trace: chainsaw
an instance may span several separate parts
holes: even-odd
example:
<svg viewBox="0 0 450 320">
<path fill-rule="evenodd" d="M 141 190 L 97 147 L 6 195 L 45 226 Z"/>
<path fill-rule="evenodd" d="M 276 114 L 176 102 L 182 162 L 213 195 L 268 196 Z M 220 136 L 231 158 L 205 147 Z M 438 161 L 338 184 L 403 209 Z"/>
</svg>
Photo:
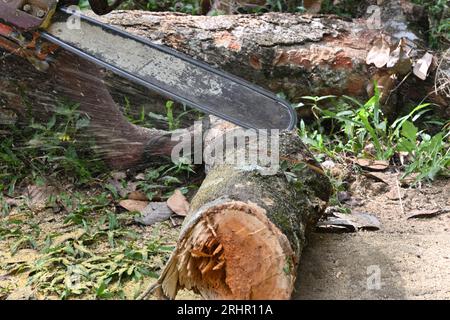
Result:
<svg viewBox="0 0 450 320">
<path fill-rule="evenodd" d="M 290 104 L 273 93 L 240 78 L 160 44 L 156 44 L 86 16 L 73 9 L 79 0 L 0 0 L 0 48 L 12 52 L 29 60 L 38 70 L 45 71 L 51 61 L 51 56 L 60 47 L 113 72 L 118 75 L 152 90 L 170 99 L 218 117 L 242 127 L 253 129 L 269 129 L 292 130 L 296 125 L 296 113 Z M 110 5 L 107 0 L 89 0 L 92 11 L 98 15 L 106 14 L 117 8 L 124 0 L 116 0 Z"/>
</svg>

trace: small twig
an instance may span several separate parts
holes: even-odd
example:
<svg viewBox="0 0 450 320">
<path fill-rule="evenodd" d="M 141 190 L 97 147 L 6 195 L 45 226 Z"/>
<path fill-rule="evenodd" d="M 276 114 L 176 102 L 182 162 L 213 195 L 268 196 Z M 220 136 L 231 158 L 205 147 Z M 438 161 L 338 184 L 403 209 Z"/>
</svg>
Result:
<svg viewBox="0 0 450 320">
<path fill-rule="evenodd" d="M 152 284 L 141 294 L 135 299 L 138 300 L 144 300 L 148 295 L 152 294 L 157 290 L 161 288 L 161 284 L 158 280 L 156 283 Z"/>
<path fill-rule="evenodd" d="M 403 215 L 405 214 L 403 205 L 402 201 L 402 197 L 399 183 L 397 176 L 396 179 L 396 185 L 399 201 L 402 214 Z"/>
<path fill-rule="evenodd" d="M 387 104 L 393 92 L 395 92 L 406 80 L 411 74 L 412 72 L 410 71 L 399 83 L 395 88 L 390 91 L 385 103 L 386 104 Z"/>
</svg>

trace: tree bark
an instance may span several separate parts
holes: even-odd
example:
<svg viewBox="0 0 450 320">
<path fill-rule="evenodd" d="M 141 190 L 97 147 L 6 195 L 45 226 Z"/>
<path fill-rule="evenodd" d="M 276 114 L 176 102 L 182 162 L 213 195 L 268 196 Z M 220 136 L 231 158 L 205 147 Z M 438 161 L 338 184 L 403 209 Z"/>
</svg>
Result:
<svg viewBox="0 0 450 320">
<path fill-rule="evenodd" d="M 394 0 L 381 4 L 379 16 L 370 11 L 362 18 L 351 20 L 328 15 L 312 15 L 269 13 L 257 15 L 203 16 L 190 16 L 181 14 L 132 11 L 118 11 L 100 18 L 104 22 L 114 25 L 129 32 L 168 46 L 256 83 L 273 91 L 285 93 L 291 102 L 300 102 L 302 96 L 347 95 L 365 100 L 373 93 L 373 84 L 375 80 L 381 82 L 388 76 L 394 75 L 394 79 L 386 90 L 384 100 L 388 100 L 385 106 L 386 113 L 393 116 L 402 111 L 405 104 L 421 102 L 426 97 L 438 105 L 438 111 L 450 117 L 450 96 L 443 91 L 435 92 L 435 76 L 436 62 L 430 68 L 430 73 L 425 82 L 411 74 L 403 82 L 405 74 L 397 74 L 390 68 L 377 68 L 373 65 L 366 64 L 366 58 L 375 41 L 383 34 L 388 36 L 393 50 L 401 36 L 405 38 L 411 51 L 410 55 L 415 61 L 425 53 L 425 36 L 418 26 L 420 17 L 416 7 L 411 5 L 406 1 Z M 299 108 L 300 116 L 310 116 L 310 110 Z M 435 54 L 438 61 L 439 55 Z"/>
<path fill-rule="evenodd" d="M 283 132 L 279 137 L 279 148 L 282 165 L 269 175 L 264 175 L 253 166 L 245 166 L 241 163 L 229 164 L 215 160 L 204 181 L 191 203 L 191 209 L 183 225 L 177 246 L 159 280 L 164 294 L 173 299 L 181 288 L 193 290 L 206 299 L 290 299 L 302 250 L 306 244 L 306 237 L 310 229 L 324 211 L 331 192 L 330 182 L 295 132 Z M 221 145 L 223 135 L 232 132 L 229 124 L 218 120 L 205 137 L 205 147 Z M 245 147 L 228 150 L 223 159 L 236 159 L 250 150 L 255 141 L 250 140 Z M 274 153 L 276 144 L 271 144 L 269 150 Z"/>
<path fill-rule="evenodd" d="M 389 21 L 394 14 L 399 24 L 386 23 L 384 30 L 370 28 L 365 19 L 344 20 L 334 16 L 269 13 L 263 15 L 205 16 L 190 16 L 181 14 L 132 11 L 118 11 L 97 19 L 124 29 L 128 32 L 166 45 L 263 86 L 275 92 L 284 92 L 291 101 L 299 102 L 304 95 L 348 95 L 365 100 L 371 92 L 370 88 L 374 80 L 382 81 L 391 78 L 391 71 L 384 67 L 379 69 L 366 63 L 367 54 L 382 31 L 391 35 L 393 39 L 401 35 L 420 40 L 421 35 L 417 36 L 407 29 L 403 8 L 393 5 L 399 1 L 390 1 L 389 7 L 383 12 L 382 21 Z M 163 112 L 166 99 L 101 70 L 93 65 L 65 52 L 59 52 L 55 61 L 47 72 L 38 72 L 22 58 L 10 56 L 0 61 L 0 103 L 3 109 L 12 110 L 20 116 L 29 112 L 35 117 L 45 119 L 58 103 L 65 98 L 73 99 L 80 104 L 80 109 L 92 118 L 90 134 L 95 137 L 110 165 L 115 168 L 128 168 L 151 159 L 153 153 L 168 155 L 172 147 L 167 133 L 143 129 L 128 123 L 121 113 L 126 96 L 132 106 L 145 105 L 147 111 Z M 435 93 L 434 76 L 432 73 L 425 82 L 411 75 L 404 81 L 402 76 L 390 82 L 383 100 L 389 100 L 384 109 L 387 115 L 398 113 L 408 102 L 420 103 L 426 95 L 438 105 L 438 110 L 444 119 L 450 116 L 449 97 L 444 90 Z M 298 108 L 300 116 L 305 117 L 311 114 L 309 108 Z M 423 53 L 417 45 L 412 51 L 411 56 L 419 56 Z M 152 150 L 153 142 L 160 143 L 160 150 Z"/>
</svg>

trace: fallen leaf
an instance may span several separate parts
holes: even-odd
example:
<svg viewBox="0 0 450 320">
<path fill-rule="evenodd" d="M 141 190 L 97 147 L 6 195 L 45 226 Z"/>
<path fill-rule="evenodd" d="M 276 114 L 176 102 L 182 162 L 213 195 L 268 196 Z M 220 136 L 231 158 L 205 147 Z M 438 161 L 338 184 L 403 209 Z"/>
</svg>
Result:
<svg viewBox="0 0 450 320">
<path fill-rule="evenodd" d="M 414 184 L 417 178 L 418 174 L 419 173 L 413 173 L 402 179 L 400 179 L 400 184 L 402 188 L 406 188 Z"/>
<path fill-rule="evenodd" d="M 131 192 L 136 191 L 137 186 L 139 182 L 129 182 L 129 181 L 124 184 L 123 181 L 126 177 L 126 174 L 123 172 L 116 172 L 111 174 L 111 178 L 107 181 L 107 184 L 109 184 L 114 187 L 118 194 L 123 198 L 127 197 Z"/>
<path fill-rule="evenodd" d="M 9 258 L 4 259 L 3 262 L 7 264 L 11 264 L 22 263 L 26 262 L 30 263 L 37 260 L 39 257 L 39 253 L 37 250 L 31 249 L 23 249 L 19 250 L 13 255 Z"/>
<path fill-rule="evenodd" d="M 144 173 L 140 173 L 136 175 L 135 178 L 137 180 L 144 180 L 146 179 Z"/>
<path fill-rule="evenodd" d="M 28 286 L 24 287 L 20 287 L 10 293 L 6 300 L 34 300 L 36 299 L 35 292 L 31 286 Z"/>
<path fill-rule="evenodd" d="M 450 212 L 450 207 L 448 207 L 444 208 L 431 210 L 419 210 L 413 211 L 409 216 L 408 214 L 407 219 L 411 219 L 416 218 L 414 219 L 421 218 L 432 218 L 445 213 Z"/>
<path fill-rule="evenodd" d="M 126 178 L 126 173 L 121 171 L 116 171 L 111 173 L 111 177 L 115 180 L 121 180 Z"/>
<path fill-rule="evenodd" d="M 375 231 L 381 229 L 381 224 L 377 217 L 371 214 L 364 212 L 352 212 L 351 216 L 350 214 L 350 219 L 355 223 L 358 229 L 363 230 L 368 230 Z"/>
<path fill-rule="evenodd" d="M 173 227 L 176 227 L 181 226 L 184 220 L 184 217 L 175 215 L 171 215 L 173 216 L 170 216 L 170 220 L 172 224 Z"/>
<path fill-rule="evenodd" d="M 128 199 L 133 200 L 146 201 L 150 200 L 148 198 L 143 192 L 139 191 L 133 191 L 129 193 L 128 198 Z"/>
<path fill-rule="evenodd" d="M 42 186 L 31 185 L 27 187 L 27 204 L 29 208 L 33 211 L 41 210 L 46 208 L 48 204 L 48 200 L 55 195 L 57 191 L 55 187 L 46 185 Z"/>
<path fill-rule="evenodd" d="M 56 247 L 57 246 L 64 243 L 65 241 L 70 240 L 78 240 L 85 232 L 85 230 L 83 229 L 78 229 L 72 232 L 63 234 L 53 239 L 52 244 L 52 245 Z"/>
<path fill-rule="evenodd" d="M 185 216 L 188 214 L 190 205 L 186 198 L 181 192 L 178 188 L 171 197 L 167 200 L 167 204 L 169 208 L 177 214 L 181 216 Z"/>
<path fill-rule="evenodd" d="M 135 220 L 138 223 L 149 226 L 157 222 L 161 222 L 167 220 L 172 216 L 173 212 L 168 206 L 166 202 L 151 202 L 141 211 L 142 215 L 141 217 L 136 217 Z"/>
<path fill-rule="evenodd" d="M 419 78 L 422 80 L 426 80 L 428 70 L 431 64 L 434 56 L 427 52 L 425 55 L 416 62 L 413 69 L 413 73 Z"/>
<path fill-rule="evenodd" d="M 341 191 L 337 192 L 337 198 L 340 203 L 346 202 L 350 200 L 351 200 L 351 194 L 349 192 L 345 191 Z"/>
<path fill-rule="evenodd" d="M 404 199 L 407 197 L 407 193 L 406 192 L 404 189 L 400 189 L 400 193 L 399 194 L 399 189 L 398 191 L 396 187 L 392 188 L 391 189 L 386 195 L 386 197 L 390 200 L 395 200 L 393 201 L 400 200 L 399 198 Z"/>
<path fill-rule="evenodd" d="M 386 65 L 386 67 L 391 69 L 391 72 L 400 75 L 405 75 L 410 72 L 412 66 L 412 62 L 406 50 L 406 44 L 404 39 L 402 38 L 399 43 L 396 49 L 390 53 L 389 59 Z"/>
<path fill-rule="evenodd" d="M 332 160 L 327 160 L 323 162 L 322 161 L 321 166 L 325 169 L 331 169 L 335 167 L 336 167 L 335 161 L 334 163 Z"/>
<path fill-rule="evenodd" d="M 119 202 L 119 205 L 129 211 L 134 211 L 141 212 L 147 207 L 149 203 L 148 201 L 131 200 L 127 199 L 129 200 L 123 200 Z"/>
<path fill-rule="evenodd" d="M 359 230 L 368 230 L 375 231 L 381 229 L 381 224 L 378 219 L 374 216 L 370 214 L 362 212 L 354 212 L 350 214 L 333 213 L 333 215 L 329 216 L 324 220 L 318 222 L 316 226 L 316 231 L 321 232 L 330 232 L 334 233 L 351 232 L 355 232 Z"/>
<path fill-rule="evenodd" d="M 384 160 L 376 160 L 360 158 L 361 159 L 356 159 L 355 158 L 354 163 L 358 165 L 364 169 L 371 171 L 382 171 L 386 170 L 389 166 L 389 162 Z"/>
<path fill-rule="evenodd" d="M 394 88 L 396 77 L 395 75 L 386 74 L 379 77 L 374 77 L 374 79 L 380 92 L 380 100 L 382 103 L 385 102 L 391 92 Z M 375 150 L 374 146 L 373 148 L 373 152 L 369 152 L 368 153 L 370 154 L 374 154 Z"/>
<path fill-rule="evenodd" d="M 361 174 L 362 174 L 368 178 L 373 179 L 374 181 L 383 183 L 387 185 L 389 185 L 390 184 L 386 181 L 388 180 L 385 174 L 381 172 L 372 172 L 362 171 Z"/>
<path fill-rule="evenodd" d="M 366 61 L 367 64 L 372 64 L 372 63 L 378 68 L 382 68 L 389 61 L 390 51 L 390 45 L 387 40 L 386 40 L 384 35 L 381 36 L 381 37 L 374 41 L 373 47 L 372 47 L 367 56 Z"/>
<path fill-rule="evenodd" d="M 21 202 L 21 200 L 20 199 L 12 198 L 6 198 L 5 200 L 8 205 L 11 206 L 20 206 Z"/>
</svg>

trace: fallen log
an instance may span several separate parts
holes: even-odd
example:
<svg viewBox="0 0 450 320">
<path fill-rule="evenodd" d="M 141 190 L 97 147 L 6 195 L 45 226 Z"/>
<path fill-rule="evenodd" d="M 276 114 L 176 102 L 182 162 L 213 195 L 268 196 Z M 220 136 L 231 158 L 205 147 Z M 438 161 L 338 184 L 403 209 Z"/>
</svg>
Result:
<svg viewBox="0 0 450 320">
<path fill-rule="evenodd" d="M 450 116 L 450 96 L 444 90 L 435 90 L 435 73 L 439 56 L 435 54 L 436 61 L 430 66 L 429 74 L 425 81 L 418 78 L 411 74 L 405 79 L 407 73 L 401 72 L 397 68 L 377 67 L 366 62 L 368 54 L 383 33 L 389 44 L 392 53 L 402 36 L 408 44 L 405 48 L 414 62 L 426 52 L 425 35 L 420 28 L 426 28 L 415 21 L 420 19 L 415 6 L 406 1 L 395 0 L 383 3 L 377 10 L 368 11 L 362 18 L 350 20 L 330 15 L 291 14 L 269 13 L 258 15 L 190 16 L 181 14 L 134 11 L 117 11 L 100 18 L 104 22 L 124 29 L 129 32 L 168 46 L 249 80 L 276 92 L 284 92 L 291 102 L 300 102 L 302 96 L 347 95 L 364 100 L 373 94 L 373 81 L 381 82 L 385 103 L 385 112 L 390 116 L 402 111 L 402 105 L 420 103 L 426 96 L 438 105 L 438 111 Z M 299 108 L 300 116 L 307 116 L 311 114 L 307 108 Z"/>
<path fill-rule="evenodd" d="M 253 166 L 245 167 L 242 163 L 230 164 L 214 161 L 202 185 L 192 201 L 190 212 L 183 225 L 177 246 L 159 280 L 164 294 L 173 299 L 179 290 L 185 288 L 196 292 L 206 299 L 290 299 L 302 250 L 306 244 L 306 236 L 325 209 L 331 192 L 330 182 L 295 132 L 283 132 L 279 137 L 279 148 L 282 165 L 270 175 L 264 175 Z M 219 120 L 206 135 L 205 142 L 206 149 L 230 131 L 230 125 Z M 235 159 L 254 143 L 250 139 L 247 146 L 226 152 L 224 158 Z M 271 152 L 277 152 L 271 143 Z"/>
<path fill-rule="evenodd" d="M 444 82 L 442 91 L 435 88 L 435 76 L 432 72 L 424 82 L 413 75 L 406 76 L 394 74 L 388 67 L 377 68 L 366 63 L 367 55 L 382 32 L 396 39 L 401 34 L 420 42 L 420 37 L 407 29 L 405 14 L 392 4 L 399 1 L 390 1 L 388 10 L 382 11 L 382 22 L 396 16 L 396 23 L 386 23 L 386 29 L 373 29 L 366 19 L 346 20 L 333 16 L 270 13 L 261 15 L 210 16 L 190 16 L 181 14 L 132 11 L 118 11 L 98 19 L 126 30 L 131 33 L 171 47 L 261 85 L 275 92 L 284 92 L 291 101 L 299 102 L 304 95 L 348 95 L 365 100 L 373 91 L 372 81 L 377 80 L 383 88 L 384 112 L 389 115 L 397 113 L 410 102 L 419 103 L 426 96 L 438 104 L 437 108 L 444 119 L 450 117 L 448 80 Z M 47 73 L 35 70 L 22 58 L 9 56 L 0 60 L 0 108 L 11 110 L 20 116 L 29 113 L 36 117 L 47 118 L 58 102 L 66 96 L 81 104 L 80 110 L 87 113 L 92 119 L 90 134 L 103 146 L 100 150 L 112 168 L 126 169 L 148 161 L 155 154 L 169 155 L 172 145 L 166 132 L 144 130 L 128 123 L 121 113 L 127 97 L 135 107 L 144 105 L 147 111 L 164 112 L 165 99 L 102 71 L 92 65 L 64 52 L 59 52 Z M 417 46 L 411 50 L 411 56 L 421 56 L 424 51 Z M 94 99 L 89 96 L 90 84 L 99 89 Z M 309 108 L 299 108 L 300 117 L 311 115 Z M 441 64 L 447 68 L 450 62 Z M 77 81 L 81 86 L 72 86 Z"/>
</svg>

